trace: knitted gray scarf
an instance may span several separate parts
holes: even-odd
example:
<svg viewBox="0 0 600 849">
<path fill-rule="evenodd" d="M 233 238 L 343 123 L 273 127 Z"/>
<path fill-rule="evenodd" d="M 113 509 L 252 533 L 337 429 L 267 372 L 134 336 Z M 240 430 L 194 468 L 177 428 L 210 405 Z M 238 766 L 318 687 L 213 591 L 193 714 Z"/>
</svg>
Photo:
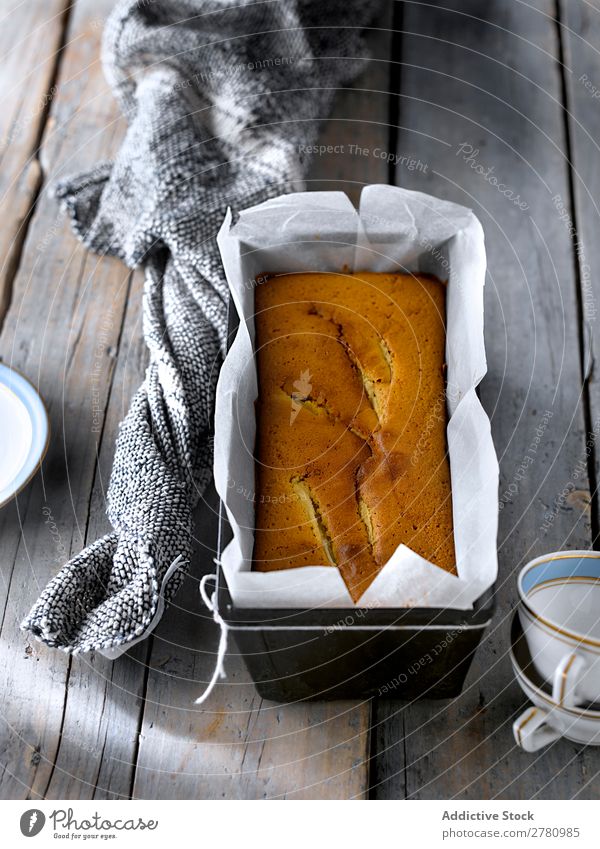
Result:
<svg viewBox="0 0 600 849">
<path fill-rule="evenodd" d="M 178 589 L 191 553 L 192 511 L 211 477 L 211 432 L 215 387 L 226 343 L 227 290 L 215 239 L 228 205 L 235 211 L 295 188 L 307 164 L 301 151 L 316 140 L 320 122 L 328 113 L 335 89 L 364 66 L 361 31 L 373 10 L 373 0 L 129 0 L 118 3 L 107 23 L 103 43 L 104 71 L 128 120 L 128 132 L 116 159 L 60 183 L 55 191 L 70 216 L 76 233 L 91 251 L 119 256 L 129 267 L 145 264 L 144 333 L 150 355 L 146 376 L 119 431 L 108 495 L 108 516 L 114 530 L 85 549 L 64 566 L 45 589 L 21 626 L 46 644 L 69 651 L 114 650 L 144 636 L 156 623 L 164 605 Z"/>
</svg>

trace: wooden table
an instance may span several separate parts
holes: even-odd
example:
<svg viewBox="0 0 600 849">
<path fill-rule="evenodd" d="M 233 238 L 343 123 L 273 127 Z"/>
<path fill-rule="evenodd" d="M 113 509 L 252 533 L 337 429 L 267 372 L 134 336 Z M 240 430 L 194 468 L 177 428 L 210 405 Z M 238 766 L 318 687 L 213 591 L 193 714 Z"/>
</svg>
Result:
<svg viewBox="0 0 600 849">
<path fill-rule="evenodd" d="M 322 124 L 322 139 L 333 151 L 314 160 L 309 188 L 346 190 L 355 200 L 364 183 L 389 182 L 446 197 L 472 207 L 484 225 L 489 262 L 486 296 L 486 335 L 489 370 L 480 394 L 490 416 L 501 467 L 498 610 L 458 700 L 408 703 L 385 701 L 278 705 L 261 701 L 233 647 L 227 659 L 228 678 L 201 708 L 192 704 L 211 674 L 218 636 L 197 595 L 198 577 L 211 568 L 215 542 L 214 492 L 199 509 L 197 558 L 190 576 L 153 636 L 116 661 L 48 650 L 19 631 L 19 623 L 47 581 L 67 558 L 106 531 L 105 496 L 117 426 L 146 367 L 140 315 L 142 272 L 131 273 L 118 261 L 88 254 L 75 239 L 49 191 L 53 180 L 114 155 L 125 127 L 99 66 L 99 39 L 112 0 L 4 0 L 0 5 L 1 99 L 0 356 L 39 386 L 49 409 L 53 436 L 41 473 L 0 515 L 0 563 L 2 568 L 0 798 L 597 798 L 600 751 L 561 741 L 532 756 L 515 749 L 510 724 L 527 702 L 510 675 L 507 625 L 516 600 L 515 573 L 529 557 L 560 548 L 589 548 L 599 537 L 597 435 L 600 431 L 600 388 L 591 347 L 600 292 L 600 3 L 580 0 L 465 0 L 438 4 L 390 3 L 370 36 L 373 60 L 352 87 L 339 92 L 333 116 Z M 534 452 L 530 449 L 545 415 L 548 423 Z"/>
</svg>

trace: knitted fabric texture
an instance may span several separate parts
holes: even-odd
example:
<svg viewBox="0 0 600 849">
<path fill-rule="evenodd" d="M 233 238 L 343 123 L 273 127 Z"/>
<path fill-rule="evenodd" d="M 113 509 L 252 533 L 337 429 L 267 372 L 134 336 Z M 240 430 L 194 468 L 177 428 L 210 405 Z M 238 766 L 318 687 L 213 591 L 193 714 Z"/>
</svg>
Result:
<svg viewBox="0 0 600 849">
<path fill-rule="evenodd" d="M 105 27 L 102 55 L 105 73 L 128 120 L 128 129 L 116 160 L 62 182 L 55 189 L 79 237 L 91 251 L 118 256 L 130 267 L 145 264 L 144 333 L 149 352 L 148 371 L 120 428 L 108 494 L 108 516 L 114 530 L 69 561 L 49 583 L 21 626 L 46 644 L 72 652 L 114 650 L 144 636 L 155 625 L 162 606 L 178 589 L 191 554 L 193 509 L 211 477 L 212 456 L 211 433 L 215 387 L 226 344 L 228 290 L 215 239 L 228 207 L 235 211 L 298 188 L 307 163 L 303 150 L 315 142 L 337 87 L 350 80 L 365 64 L 361 32 L 373 11 L 373 0 L 264 0 L 160 0 L 117 3 Z"/>
</svg>

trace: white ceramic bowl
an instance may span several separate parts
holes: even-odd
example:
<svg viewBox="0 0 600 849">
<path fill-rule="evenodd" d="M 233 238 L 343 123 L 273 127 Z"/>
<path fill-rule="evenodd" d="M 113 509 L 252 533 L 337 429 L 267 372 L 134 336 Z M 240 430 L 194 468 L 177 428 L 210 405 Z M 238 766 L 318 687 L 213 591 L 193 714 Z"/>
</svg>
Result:
<svg viewBox="0 0 600 849">
<path fill-rule="evenodd" d="M 574 742 L 586 745 L 600 745 L 600 705 L 589 708 L 560 706 L 552 697 L 547 686 L 535 668 L 517 611 L 512 621 L 510 658 L 516 678 L 522 690 L 533 703 L 533 707 L 527 708 L 513 724 L 513 731 L 517 744 L 526 751 L 533 752 L 562 737 Z"/>
</svg>

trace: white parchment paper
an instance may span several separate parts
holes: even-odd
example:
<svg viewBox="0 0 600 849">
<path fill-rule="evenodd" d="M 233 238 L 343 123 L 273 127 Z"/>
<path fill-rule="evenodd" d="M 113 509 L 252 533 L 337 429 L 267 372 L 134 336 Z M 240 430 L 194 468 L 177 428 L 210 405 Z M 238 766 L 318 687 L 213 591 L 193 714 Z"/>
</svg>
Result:
<svg viewBox="0 0 600 849">
<path fill-rule="evenodd" d="M 447 432 L 451 471 L 454 527 L 458 577 L 449 574 L 401 544 L 356 605 L 395 607 L 417 606 L 468 609 L 479 595 L 494 582 L 497 571 L 498 465 L 487 418 L 474 389 L 487 371 L 483 338 L 483 292 L 486 264 L 482 226 L 472 212 L 467 208 L 420 193 L 383 185 L 370 185 L 363 190 L 358 212 L 342 192 L 299 193 L 282 196 L 243 211 L 234 224 L 229 213 L 217 238 L 233 299 L 240 318 L 239 329 L 221 370 L 216 394 L 214 472 L 216 489 L 224 503 L 234 536 L 222 553 L 222 565 L 235 605 L 274 608 L 355 607 L 336 568 L 317 566 L 262 573 L 251 571 L 254 533 L 254 465 L 256 374 L 253 352 L 255 278 L 262 273 L 306 271 L 410 271 L 430 273 L 447 282 Z"/>
</svg>

